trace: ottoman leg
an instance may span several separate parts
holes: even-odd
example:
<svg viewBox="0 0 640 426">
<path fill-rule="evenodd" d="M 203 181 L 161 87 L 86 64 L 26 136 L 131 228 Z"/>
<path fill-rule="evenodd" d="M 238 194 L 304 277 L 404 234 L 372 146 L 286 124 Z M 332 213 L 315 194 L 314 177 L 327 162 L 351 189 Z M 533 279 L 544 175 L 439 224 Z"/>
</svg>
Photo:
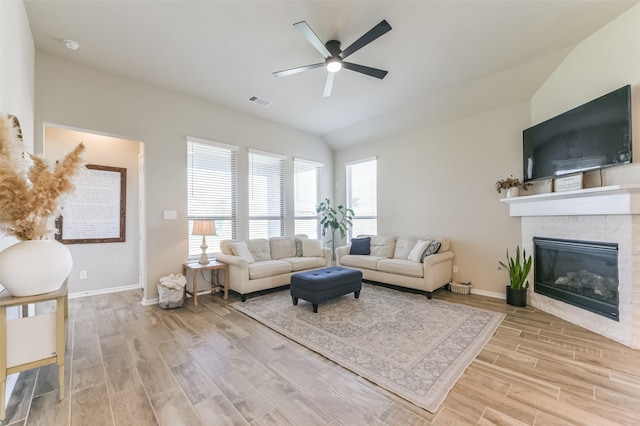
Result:
<svg viewBox="0 0 640 426">
<path fill-rule="evenodd" d="M 354 293 L 356 299 L 359 298 L 360 292 L 360 290 L 356 291 Z"/>
<path fill-rule="evenodd" d="M 293 305 L 297 305 L 298 303 L 298 297 L 296 297 L 292 296 L 292 299 Z"/>
<path fill-rule="evenodd" d="M 313 305 L 312 303 L 313 308 L 313 312 L 316 313 L 317 313 L 318 309 L 318 305 L 319 304 L 315 303 Z"/>
</svg>

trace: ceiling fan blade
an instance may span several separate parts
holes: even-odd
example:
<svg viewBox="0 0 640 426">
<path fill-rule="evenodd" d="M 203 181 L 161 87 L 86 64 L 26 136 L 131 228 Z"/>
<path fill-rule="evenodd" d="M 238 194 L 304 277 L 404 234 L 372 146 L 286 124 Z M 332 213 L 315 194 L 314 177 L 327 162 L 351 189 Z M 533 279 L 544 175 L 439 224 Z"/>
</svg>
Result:
<svg viewBox="0 0 640 426">
<path fill-rule="evenodd" d="M 303 21 L 293 24 L 295 28 L 303 34 L 303 35 L 315 49 L 316 49 L 326 58 L 332 56 L 331 54 L 322 42 L 305 21 Z"/>
<path fill-rule="evenodd" d="M 326 63 L 322 62 L 323 63 L 318 63 L 300 67 L 274 72 L 272 73 L 276 77 L 281 77 L 290 75 L 317 68 L 321 67 L 326 66 Z"/>
<path fill-rule="evenodd" d="M 358 72 L 363 74 L 382 79 L 387 75 L 388 71 L 356 64 L 342 61 L 343 68 Z"/>
<path fill-rule="evenodd" d="M 333 72 L 329 72 L 328 71 L 327 76 L 323 90 L 322 97 L 329 97 L 331 93 L 335 75 L 337 73 Z"/>
<path fill-rule="evenodd" d="M 375 26 L 370 30 L 349 46 L 341 52 L 341 57 L 344 59 L 363 47 L 368 44 L 372 42 L 392 29 L 391 25 L 385 20 L 383 20 Z"/>
</svg>

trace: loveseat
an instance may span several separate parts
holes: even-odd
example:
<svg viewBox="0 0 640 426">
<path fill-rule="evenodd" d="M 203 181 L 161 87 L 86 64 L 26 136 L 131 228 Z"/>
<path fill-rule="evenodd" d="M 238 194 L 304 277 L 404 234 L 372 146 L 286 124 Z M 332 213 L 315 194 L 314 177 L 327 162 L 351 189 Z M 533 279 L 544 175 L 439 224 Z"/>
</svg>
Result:
<svg viewBox="0 0 640 426">
<path fill-rule="evenodd" d="M 336 248 L 336 265 L 358 269 L 363 273 L 363 279 L 423 291 L 430 300 L 433 291 L 449 283 L 452 277 L 454 253 L 449 250 L 450 242 L 446 239 L 435 239 L 405 236 L 359 235 L 356 239 L 352 239 L 352 244 Z"/>
<path fill-rule="evenodd" d="M 245 301 L 248 294 L 258 291 L 290 284 L 291 275 L 298 272 L 326 267 L 331 265 L 331 249 L 323 247 L 319 240 L 308 239 L 306 235 L 301 234 L 287 237 L 275 237 L 268 239 L 251 239 L 246 241 L 224 240 L 220 242 L 221 254 L 216 255 L 216 259 L 229 265 L 229 289 L 241 294 L 241 301 Z"/>
</svg>

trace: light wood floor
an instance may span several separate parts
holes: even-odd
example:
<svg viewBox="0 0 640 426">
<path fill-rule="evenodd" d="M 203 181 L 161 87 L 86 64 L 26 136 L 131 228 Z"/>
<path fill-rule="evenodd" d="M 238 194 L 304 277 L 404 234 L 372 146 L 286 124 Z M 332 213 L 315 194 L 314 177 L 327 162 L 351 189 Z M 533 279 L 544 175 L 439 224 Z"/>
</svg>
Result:
<svg viewBox="0 0 640 426">
<path fill-rule="evenodd" d="M 199 297 L 200 306 L 194 307 L 189 299 L 182 308 L 164 311 L 156 306 L 142 307 L 140 292 L 132 291 L 71 300 L 66 355 L 66 398 L 58 403 L 55 365 L 23 373 L 10 402 L 6 424 L 27 425 L 232 425 L 462 425 L 467 424 L 496 425 L 629 425 L 640 424 L 640 353 L 533 308 L 512 308 L 503 301 L 474 295 L 465 296 L 439 291 L 433 297 L 508 313 L 494 337 L 463 375 L 435 414 L 424 411 L 278 334 L 227 306 L 218 294 Z"/>
</svg>

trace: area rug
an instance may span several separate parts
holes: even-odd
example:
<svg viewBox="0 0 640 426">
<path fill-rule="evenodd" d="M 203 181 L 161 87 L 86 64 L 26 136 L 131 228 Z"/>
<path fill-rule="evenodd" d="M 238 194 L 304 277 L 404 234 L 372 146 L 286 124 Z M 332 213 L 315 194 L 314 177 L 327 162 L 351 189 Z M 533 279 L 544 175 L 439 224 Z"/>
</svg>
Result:
<svg viewBox="0 0 640 426">
<path fill-rule="evenodd" d="M 288 290 L 269 294 L 233 304 L 234 308 L 248 315 L 274 330 L 405 399 L 431 412 L 435 411 L 458 379 L 490 339 L 504 317 L 503 314 L 434 299 L 429 300 L 424 296 L 364 283 L 359 300 L 351 294 L 320 304 L 317 313 L 313 313 L 311 304 L 302 300 L 294 307 Z"/>
</svg>

